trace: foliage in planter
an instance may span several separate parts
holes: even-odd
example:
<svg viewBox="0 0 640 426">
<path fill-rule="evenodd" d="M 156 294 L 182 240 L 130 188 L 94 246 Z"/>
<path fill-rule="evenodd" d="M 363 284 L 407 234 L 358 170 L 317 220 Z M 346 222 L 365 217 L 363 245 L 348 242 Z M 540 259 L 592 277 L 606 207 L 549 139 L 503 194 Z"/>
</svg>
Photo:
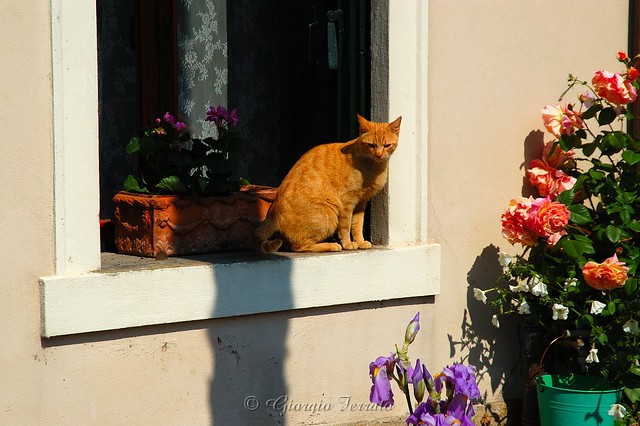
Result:
<svg viewBox="0 0 640 426">
<path fill-rule="evenodd" d="M 214 122 L 218 137 L 208 137 L 201 139 L 191 137 L 184 123 L 178 121 L 168 112 L 161 118 L 157 118 L 153 126 L 143 129 L 142 136 L 131 138 L 126 148 L 126 153 L 139 156 L 141 173 L 137 176 L 129 175 L 124 182 L 124 190 L 132 192 L 176 194 L 207 195 L 223 194 L 238 190 L 241 184 L 247 184 L 241 179 L 231 179 L 237 167 L 237 154 L 239 150 L 239 139 L 236 127 L 238 119 L 236 110 L 227 111 L 223 106 L 211 107 L 207 110 L 205 121 Z"/>
<path fill-rule="evenodd" d="M 577 102 L 544 106 L 542 113 L 545 127 L 555 138 L 545 144 L 541 158 L 533 161 L 526 175 L 539 194 L 539 198 L 523 197 L 512 200 L 502 215 L 502 234 L 512 244 L 520 243 L 524 248 L 523 253 L 512 257 L 501 252 L 501 263 L 505 270 L 496 287 L 486 290 L 474 289 L 475 297 L 486 303 L 488 294 L 494 295 L 488 303 L 499 311 L 492 319 L 497 327 L 502 315 L 521 315 L 526 322 L 543 326 L 554 336 L 572 334 L 578 346 L 583 345 L 582 372 L 606 377 L 614 387 L 624 385 L 624 405 L 615 404 L 610 413 L 618 424 L 635 424 L 640 417 L 640 344 L 639 340 L 640 294 L 638 275 L 640 263 L 640 141 L 624 130 L 626 120 L 636 119 L 628 107 L 637 99 L 637 71 L 632 60 L 621 51 L 617 58 L 627 67 L 622 73 L 596 71 L 590 83 L 569 75 L 568 88 L 559 98 L 578 91 Z"/>
</svg>

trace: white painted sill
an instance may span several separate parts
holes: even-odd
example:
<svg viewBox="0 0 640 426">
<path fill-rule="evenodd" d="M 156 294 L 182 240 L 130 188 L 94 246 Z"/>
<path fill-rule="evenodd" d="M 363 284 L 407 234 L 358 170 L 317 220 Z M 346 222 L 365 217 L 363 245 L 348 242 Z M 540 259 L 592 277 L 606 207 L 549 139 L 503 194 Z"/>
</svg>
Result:
<svg viewBox="0 0 640 426">
<path fill-rule="evenodd" d="M 117 265 L 107 265 L 103 258 L 103 269 L 84 274 L 44 277 L 40 279 L 42 303 L 42 336 L 47 337 L 252 314 L 434 295 L 440 291 L 440 246 L 435 244 L 398 247 L 376 248 L 367 251 L 343 252 L 317 255 L 293 254 L 264 255 L 260 254 L 223 255 L 173 259 L 162 261 L 149 260 Z"/>
</svg>

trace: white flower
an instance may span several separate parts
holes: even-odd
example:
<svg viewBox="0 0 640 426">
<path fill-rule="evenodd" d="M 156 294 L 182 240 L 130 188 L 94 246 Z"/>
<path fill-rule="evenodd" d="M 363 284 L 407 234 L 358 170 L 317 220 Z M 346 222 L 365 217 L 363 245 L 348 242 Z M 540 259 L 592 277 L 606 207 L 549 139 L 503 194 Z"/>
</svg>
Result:
<svg viewBox="0 0 640 426">
<path fill-rule="evenodd" d="M 591 305 L 591 311 L 590 309 L 591 314 L 597 315 L 601 314 L 604 309 L 606 306 L 607 305 L 598 301 L 593 301 Z"/>
<path fill-rule="evenodd" d="M 552 308 L 552 316 L 553 320 L 566 320 L 568 317 L 569 309 L 565 306 L 561 304 L 555 303 L 554 304 Z"/>
<path fill-rule="evenodd" d="M 531 293 L 534 295 L 539 297 L 548 295 L 548 292 L 546 284 L 536 278 L 534 280 L 535 284 L 531 289 Z"/>
<path fill-rule="evenodd" d="M 592 347 L 589 353 L 586 358 L 586 363 L 599 363 L 598 354 L 597 356 L 598 351 L 599 350 L 594 347 Z"/>
<path fill-rule="evenodd" d="M 609 415 L 614 417 L 614 420 L 622 420 L 627 413 L 625 407 L 620 404 L 612 404 L 609 411 L 608 412 Z"/>
<path fill-rule="evenodd" d="M 524 299 L 518 308 L 518 313 L 521 314 L 530 314 L 530 306 Z"/>
<path fill-rule="evenodd" d="M 623 326 L 623 330 L 628 333 L 635 335 L 639 333 L 639 326 L 638 322 L 634 319 L 629 319 Z"/>
<path fill-rule="evenodd" d="M 499 252 L 498 256 L 500 265 L 504 268 L 507 268 L 513 261 L 513 257 L 508 254 L 504 252 Z"/>
<path fill-rule="evenodd" d="M 567 279 L 564 283 L 564 288 L 566 289 L 577 286 L 578 281 L 577 278 L 569 278 L 571 279 Z"/>
<path fill-rule="evenodd" d="M 487 298 L 485 292 L 477 288 L 474 288 L 473 290 L 475 299 L 482 302 L 486 304 L 487 300 Z"/>
<path fill-rule="evenodd" d="M 512 292 L 527 292 L 529 291 L 529 287 L 528 286 L 525 282 L 519 281 L 517 285 L 518 286 L 512 286 L 510 285 L 509 287 Z"/>
<path fill-rule="evenodd" d="M 497 315 L 493 315 L 492 320 L 492 325 L 497 328 L 501 327 L 500 326 L 499 320 Z"/>
</svg>

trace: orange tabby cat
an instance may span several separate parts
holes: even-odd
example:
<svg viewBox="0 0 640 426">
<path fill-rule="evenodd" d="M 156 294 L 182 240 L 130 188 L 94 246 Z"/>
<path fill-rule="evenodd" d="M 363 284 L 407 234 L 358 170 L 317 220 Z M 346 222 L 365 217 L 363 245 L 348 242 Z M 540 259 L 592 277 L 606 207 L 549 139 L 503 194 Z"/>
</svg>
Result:
<svg viewBox="0 0 640 426">
<path fill-rule="evenodd" d="M 262 252 L 275 252 L 287 241 L 294 252 L 321 252 L 372 248 L 370 243 L 363 238 L 364 213 L 367 202 L 386 184 L 389 158 L 397 147 L 401 117 L 390 123 L 372 123 L 358 115 L 360 134 L 358 138 L 345 143 L 333 143 L 316 146 L 301 157 L 291 169 L 278 189 L 277 196 L 266 217 L 255 232 Z M 324 242 L 337 231 L 340 243 Z"/>
</svg>

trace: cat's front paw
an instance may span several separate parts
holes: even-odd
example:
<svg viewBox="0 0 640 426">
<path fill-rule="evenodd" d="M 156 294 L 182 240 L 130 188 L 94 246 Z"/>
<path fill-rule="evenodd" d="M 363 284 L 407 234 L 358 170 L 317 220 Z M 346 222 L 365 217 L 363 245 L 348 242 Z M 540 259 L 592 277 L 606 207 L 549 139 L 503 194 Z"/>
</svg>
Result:
<svg viewBox="0 0 640 426">
<path fill-rule="evenodd" d="M 356 242 L 349 241 L 341 244 L 343 249 L 348 250 L 356 250 L 359 248 L 359 244 Z"/>
<path fill-rule="evenodd" d="M 363 240 L 364 241 L 359 241 L 357 242 L 359 250 L 360 249 L 369 249 L 373 246 L 372 245 L 369 241 Z"/>
</svg>

